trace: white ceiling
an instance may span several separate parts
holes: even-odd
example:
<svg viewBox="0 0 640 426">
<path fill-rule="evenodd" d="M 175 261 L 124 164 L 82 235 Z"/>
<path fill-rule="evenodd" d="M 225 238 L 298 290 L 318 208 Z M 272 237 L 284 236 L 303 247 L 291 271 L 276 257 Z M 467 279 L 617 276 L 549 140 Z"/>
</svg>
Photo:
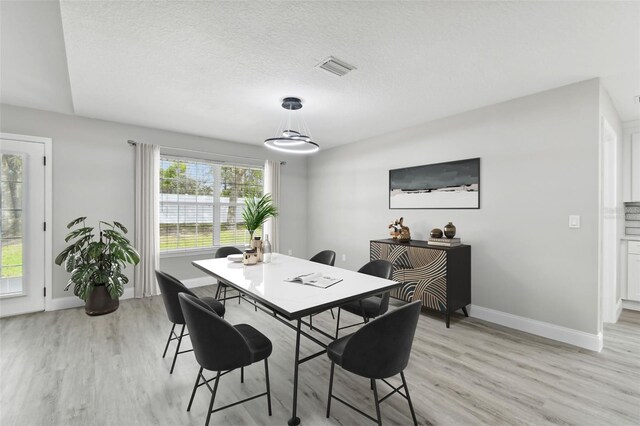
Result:
<svg viewBox="0 0 640 426">
<path fill-rule="evenodd" d="M 640 3 L 636 2 L 250 2 L 136 2 L 63 0 L 58 11 L 57 2 L 2 4 L 2 102 L 22 105 L 80 115 L 256 144 L 274 135 L 283 113 L 279 101 L 288 95 L 301 97 L 305 106 L 302 111 L 316 141 L 325 148 L 416 125 L 439 118 L 586 79 L 601 77 L 623 121 L 640 118 L 640 104 L 633 101 L 640 92 Z M 340 78 L 313 67 L 329 54 L 355 65 L 358 69 Z"/>
</svg>

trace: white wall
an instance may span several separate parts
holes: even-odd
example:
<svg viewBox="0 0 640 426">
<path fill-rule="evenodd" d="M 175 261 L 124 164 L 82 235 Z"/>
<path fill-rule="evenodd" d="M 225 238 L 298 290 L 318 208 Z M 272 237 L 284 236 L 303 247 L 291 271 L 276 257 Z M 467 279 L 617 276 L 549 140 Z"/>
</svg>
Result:
<svg viewBox="0 0 640 426">
<path fill-rule="evenodd" d="M 599 80 L 591 80 L 499 104 L 396 132 L 321 152 L 309 160 L 309 217 L 308 248 L 310 253 L 323 249 L 334 249 L 338 254 L 337 266 L 356 269 L 369 260 L 368 240 L 387 237 L 387 224 L 403 215 L 414 239 L 427 239 L 430 228 L 441 227 L 453 220 L 463 241 L 472 246 L 472 301 L 474 305 L 587 333 L 598 334 L 598 282 Z M 388 210 L 388 169 L 462 159 L 481 157 L 481 210 Z M 581 215 L 581 229 L 568 229 L 569 214 Z"/>
<path fill-rule="evenodd" d="M 166 146 L 230 155 L 288 161 L 282 170 L 281 245 L 282 249 L 292 249 L 295 255 L 306 256 L 306 232 L 307 226 L 306 203 L 306 159 L 295 157 L 275 156 L 262 147 L 223 141 L 148 128 L 54 113 L 2 104 L 0 108 L 0 128 L 2 132 L 48 137 L 53 139 L 53 224 L 52 228 L 54 257 L 64 246 L 64 237 L 67 233 L 66 224 L 72 219 L 79 216 L 88 216 L 90 221 L 105 220 L 117 220 L 132 229 L 134 221 L 134 149 L 126 143 L 128 139 Z M 161 268 L 182 279 L 204 276 L 189 263 L 196 257 L 178 257 L 161 259 Z M 54 265 L 53 274 L 53 298 L 73 295 L 63 291 L 69 276 L 63 269 Z M 132 278 L 132 268 L 127 268 Z"/>
</svg>

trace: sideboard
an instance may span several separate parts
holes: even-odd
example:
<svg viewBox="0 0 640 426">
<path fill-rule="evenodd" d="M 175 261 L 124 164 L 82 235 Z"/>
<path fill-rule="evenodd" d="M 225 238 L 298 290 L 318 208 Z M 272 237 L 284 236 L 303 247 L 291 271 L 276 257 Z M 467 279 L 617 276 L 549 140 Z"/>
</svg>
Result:
<svg viewBox="0 0 640 426">
<path fill-rule="evenodd" d="M 425 308 L 435 310 L 444 314 L 447 329 L 450 325 L 450 313 L 462 308 L 464 315 L 469 316 L 465 307 L 471 303 L 471 247 L 467 245 L 461 245 L 453 247 L 443 247 L 430 245 L 425 241 L 415 240 L 405 243 L 392 239 L 370 240 L 370 260 L 382 259 L 390 261 L 393 265 L 393 280 L 401 282 L 402 286 L 391 291 L 390 296 L 407 301 L 413 301 L 420 300 Z"/>
</svg>

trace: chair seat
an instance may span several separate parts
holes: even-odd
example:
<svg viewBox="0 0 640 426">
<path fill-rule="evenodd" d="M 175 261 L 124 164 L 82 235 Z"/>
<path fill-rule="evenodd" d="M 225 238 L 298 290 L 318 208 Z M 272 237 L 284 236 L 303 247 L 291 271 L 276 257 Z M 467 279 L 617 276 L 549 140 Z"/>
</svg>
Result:
<svg viewBox="0 0 640 426">
<path fill-rule="evenodd" d="M 352 336 L 351 334 L 335 340 L 328 345 L 327 350 L 327 354 L 330 359 L 338 365 L 342 366 L 342 358 L 344 351 L 346 345 Z"/>
<path fill-rule="evenodd" d="M 223 318 L 226 310 L 223 304 L 221 303 L 216 299 L 212 297 L 202 297 L 199 299 L 203 302 L 219 316 Z"/>
<path fill-rule="evenodd" d="M 380 315 L 381 305 L 382 298 L 376 296 L 372 296 L 358 301 L 353 301 L 341 306 L 341 310 L 342 309 L 356 315 L 362 316 L 364 311 L 364 315 L 368 318 L 374 318 Z M 363 304 L 361 309 L 360 302 Z"/>
<path fill-rule="evenodd" d="M 272 353 L 272 343 L 265 335 L 253 327 L 247 324 L 239 324 L 234 326 L 239 333 L 245 338 L 251 352 L 252 358 L 252 363 L 265 359 Z"/>
</svg>

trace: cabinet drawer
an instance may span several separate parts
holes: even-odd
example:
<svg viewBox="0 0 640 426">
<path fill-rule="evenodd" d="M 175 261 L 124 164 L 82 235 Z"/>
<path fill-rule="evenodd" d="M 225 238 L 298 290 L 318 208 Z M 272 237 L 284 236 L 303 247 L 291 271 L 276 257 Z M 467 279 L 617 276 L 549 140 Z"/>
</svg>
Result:
<svg viewBox="0 0 640 426">
<path fill-rule="evenodd" d="M 640 254 L 640 241 L 628 241 L 628 253 L 631 254 Z"/>
</svg>

